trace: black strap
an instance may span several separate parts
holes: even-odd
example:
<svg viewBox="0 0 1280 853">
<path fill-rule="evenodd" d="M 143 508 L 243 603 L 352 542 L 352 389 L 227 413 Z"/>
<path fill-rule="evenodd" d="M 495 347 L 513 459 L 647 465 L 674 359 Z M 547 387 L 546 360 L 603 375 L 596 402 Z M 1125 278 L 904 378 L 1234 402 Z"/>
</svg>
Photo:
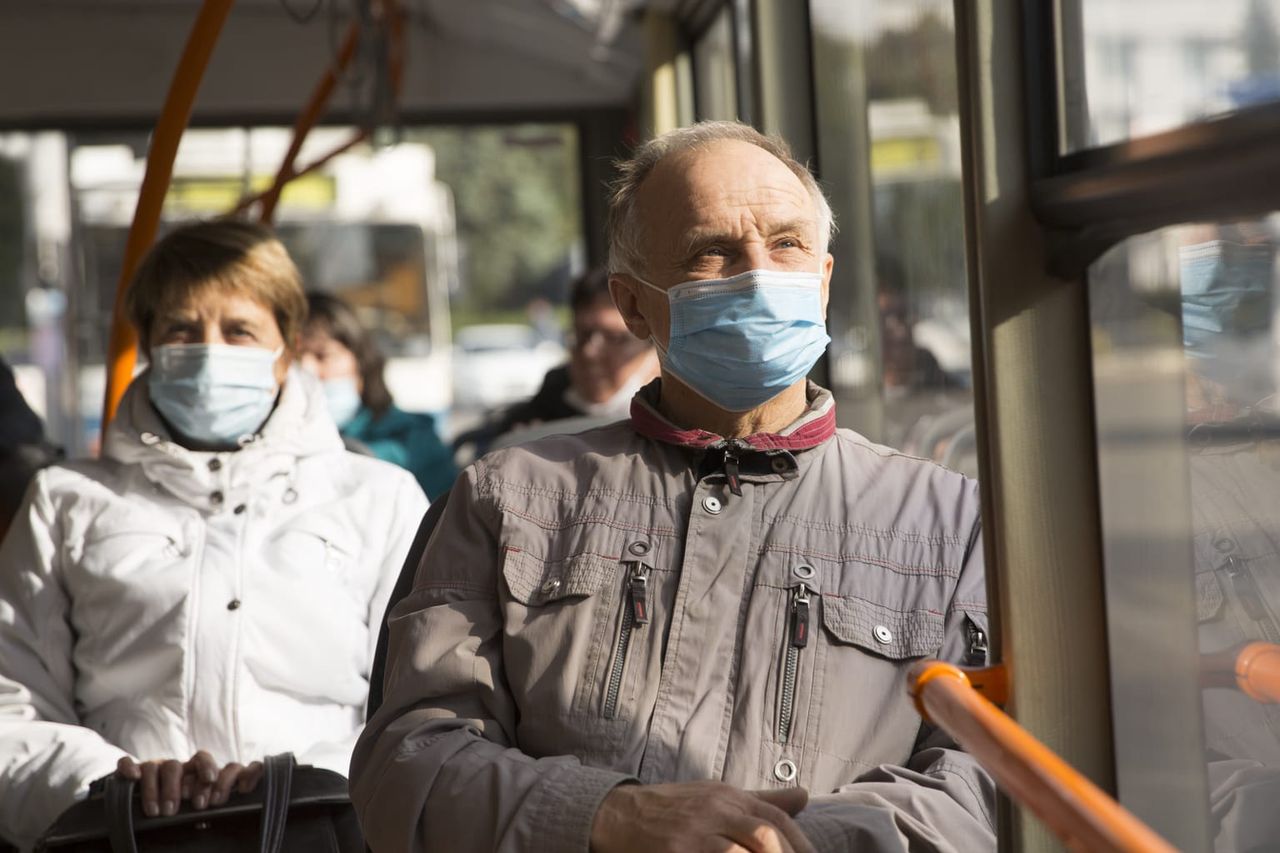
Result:
<svg viewBox="0 0 1280 853">
<path fill-rule="evenodd" d="M 264 758 L 263 805 L 260 839 L 260 853 L 278 853 L 282 848 L 290 801 L 290 792 L 295 760 L 291 752 L 270 756 Z"/>
<path fill-rule="evenodd" d="M 291 788 L 295 759 L 291 753 L 278 754 L 264 758 L 264 775 L 261 782 L 263 803 L 259 853 L 281 853 L 289 809 Z M 105 779 L 103 794 L 108 836 L 112 853 L 138 853 L 134 831 L 133 806 L 135 782 L 113 774 Z"/>
<path fill-rule="evenodd" d="M 108 837 L 112 853 L 138 853 L 135 841 L 133 819 L 133 795 L 135 784 L 134 780 L 122 778 L 117 774 L 113 774 L 106 778 L 104 786 L 104 806 L 106 817 Z"/>
</svg>

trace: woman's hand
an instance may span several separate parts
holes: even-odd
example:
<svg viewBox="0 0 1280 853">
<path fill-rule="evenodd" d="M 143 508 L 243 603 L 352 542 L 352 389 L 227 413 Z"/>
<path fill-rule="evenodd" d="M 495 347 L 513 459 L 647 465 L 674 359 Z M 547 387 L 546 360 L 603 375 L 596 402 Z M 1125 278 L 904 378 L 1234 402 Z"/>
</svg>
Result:
<svg viewBox="0 0 1280 853">
<path fill-rule="evenodd" d="M 120 759 L 116 771 L 121 777 L 140 782 L 143 813 L 150 817 L 176 815 L 181 800 L 188 799 L 196 810 L 224 804 L 234 789 L 241 793 L 249 793 L 255 788 L 263 772 L 262 763 L 256 761 L 246 766 L 233 762 L 221 768 L 208 752 L 201 750 L 185 762 L 175 759 L 146 761 L 139 763 L 127 756 Z"/>
</svg>

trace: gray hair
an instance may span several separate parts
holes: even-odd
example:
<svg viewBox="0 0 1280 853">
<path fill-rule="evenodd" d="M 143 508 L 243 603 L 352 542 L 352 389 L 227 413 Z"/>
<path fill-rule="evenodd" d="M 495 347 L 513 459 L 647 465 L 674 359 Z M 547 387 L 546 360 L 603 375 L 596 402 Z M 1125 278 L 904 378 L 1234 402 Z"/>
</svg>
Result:
<svg viewBox="0 0 1280 853">
<path fill-rule="evenodd" d="M 637 275 L 644 266 L 640 226 L 636 214 L 636 201 L 640 186 L 662 160 L 677 153 L 705 147 L 718 141 L 742 141 L 756 146 L 773 155 L 792 171 L 812 197 L 818 219 L 818 234 L 821 251 L 825 254 L 835 227 L 831 207 L 820 186 L 806 166 L 794 159 L 787 143 L 778 137 L 763 134 L 750 126 L 736 121 L 706 121 L 670 131 L 640 145 L 629 159 L 617 162 L 618 176 L 612 185 L 607 224 L 609 272 Z"/>
</svg>

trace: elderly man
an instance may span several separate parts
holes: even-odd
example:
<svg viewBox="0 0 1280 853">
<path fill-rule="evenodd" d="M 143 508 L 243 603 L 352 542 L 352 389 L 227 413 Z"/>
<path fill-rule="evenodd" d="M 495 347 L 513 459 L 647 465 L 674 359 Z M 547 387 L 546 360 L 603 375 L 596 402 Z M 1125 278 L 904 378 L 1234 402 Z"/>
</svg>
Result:
<svg viewBox="0 0 1280 853">
<path fill-rule="evenodd" d="M 385 702 L 366 729 L 352 764 L 353 798 L 374 850 L 507 851 L 971 851 L 994 848 L 991 782 L 972 760 L 918 718 L 904 689 L 910 661 L 929 654 L 972 663 L 984 660 L 986 626 L 976 485 L 955 473 L 876 445 L 835 425 L 832 395 L 804 379 L 828 343 L 823 320 L 831 271 L 829 208 L 814 180 L 781 143 L 735 123 L 707 123 L 667 134 L 644 145 L 622 168 L 610 220 L 612 292 L 631 333 L 657 343 L 662 377 L 636 394 L 630 421 L 496 452 L 464 472 L 419 565 L 413 592 L 392 611 Z"/>
</svg>

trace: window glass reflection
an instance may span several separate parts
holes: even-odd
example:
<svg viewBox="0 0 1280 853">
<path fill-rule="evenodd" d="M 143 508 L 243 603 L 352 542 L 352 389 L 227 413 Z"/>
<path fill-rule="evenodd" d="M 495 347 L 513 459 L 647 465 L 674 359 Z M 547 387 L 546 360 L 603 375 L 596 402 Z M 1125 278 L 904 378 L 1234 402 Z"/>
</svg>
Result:
<svg viewBox="0 0 1280 853">
<path fill-rule="evenodd" d="M 1260 103 L 1280 100 L 1280 0 L 1223 0 L 1210 4 L 1188 0 L 1078 0 L 1064 5 L 1061 20 L 1063 51 L 1065 134 L 1063 151 L 1110 144 L 1167 130 Z"/>
<path fill-rule="evenodd" d="M 1180 226 L 1130 240 L 1096 265 L 1090 274 L 1108 585 L 1108 609 L 1122 619 L 1151 620 L 1151 644 L 1171 650 L 1175 672 L 1181 636 L 1194 637 L 1194 666 L 1181 669 L 1181 677 L 1195 684 L 1202 743 L 1160 743 L 1149 734 L 1186 708 L 1144 702 L 1145 726 L 1127 752 L 1117 728 L 1117 760 L 1146 765 L 1155 750 L 1198 750 L 1204 768 L 1210 824 L 1218 851 L 1272 850 L 1280 834 L 1280 628 L 1280 316 L 1276 294 L 1280 215 L 1266 219 Z M 1163 524 L 1144 516 L 1143 505 L 1167 503 L 1170 491 L 1183 495 L 1181 508 L 1166 506 Z M 1165 562 L 1146 575 L 1143 564 L 1154 554 L 1165 554 Z M 1113 681 L 1127 679 L 1121 652 Z M 1181 611 L 1176 604 L 1183 588 L 1191 605 Z M 1116 692 L 1116 703 L 1127 701 L 1123 685 Z M 1118 467 L 1131 485 L 1115 482 Z M 1142 584 L 1125 583 L 1137 575 L 1146 579 Z"/>
</svg>

